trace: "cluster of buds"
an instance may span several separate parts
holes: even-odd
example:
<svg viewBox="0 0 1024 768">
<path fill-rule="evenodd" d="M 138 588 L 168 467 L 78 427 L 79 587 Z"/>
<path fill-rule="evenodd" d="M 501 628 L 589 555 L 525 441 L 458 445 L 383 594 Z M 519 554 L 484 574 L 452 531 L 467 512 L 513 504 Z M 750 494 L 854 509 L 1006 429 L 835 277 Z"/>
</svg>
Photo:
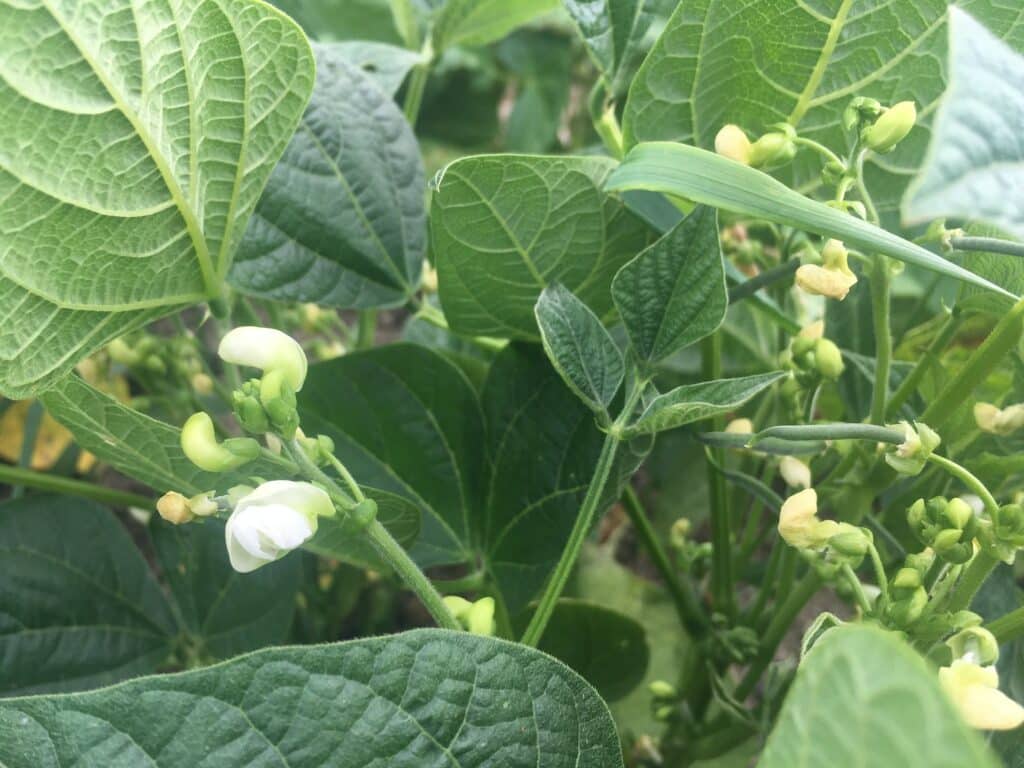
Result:
<svg viewBox="0 0 1024 768">
<path fill-rule="evenodd" d="M 997 514 L 990 520 L 981 521 L 978 538 L 983 547 L 994 554 L 1007 564 L 1013 564 L 1018 550 L 1024 547 L 1024 507 L 1019 503 L 1012 503 L 1000 507 Z"/>
<path fill-rule="evenodd" d="M 752 143 L 744 130 L 735 124 L 726 125 L 717 133 L 715 141 L 715 149 L 718 154 L 745 165 L 765 170 L 781 167 L 791 162 L 797 153 L 796 136 L 795 130 L 787 123 L 781 123 L 770 126 L 774 130 L 764 134 Z"/>
<path fill-rule="evenodd" d="M 875 99 L 860 97 L 852 100 L 844 112 L 843 119 L 844 127 L 850 131 L 858 131 L 861 144 L 874 152 L 882 154 L 890 152 L 907 137 L 916 124 L 917 112 L 915 103 L 911 101 L 899 102 L 887 108 Z"/>
<path fill-rule="evenodd" d="M 946 641 L 953 654 L 953 660 L 949 666 L 939 668 L 939 682 L 967 724 L 981 730 L 1013 730 L 1024 724 L 1024 707 L 999 690 L 999 677 L 995 666 L 999 655 L 998 643 L 991 633 L 980 627 L 972 627 L 961 631 Z"/>
<path fill-rule="evenodd" d="M 845 368 L 841 351 L 836 344 L 824 336 L 824 321 L 818 321 L 805 327 L 793 338 L 780 363 L 793 369 L 796 376 L 800 383 L 809 386 L 816 386 L 822 377 L 833 382 L 839 379 Z"/>
<path fill-rule="evenodd" d="M 811 553 L 823 553 L 829 563 L 848 563 L 855 568 L 860 563 L 873 543 L 870 531 L 848 523 L 819 519 L 818 514 L 817 493 L 813 488 L 809 488 L 788 497 L 782 506 L 778 527 L 780 535 L 790 546 Z"/>
<path fill-rule="evenodd" d="M 296 392 L 301 390 L 307 371 L 307 358 L 301 346 L 288 335 L 274 329 L 250 327 L 232 329 L 222 340 L 218 352 L 225 362 L 256 368 L 263 370 L 263 377 L 249 381 L 232 395 L 235 414 L 243 428 L 252 433 L 259 434 L 274 432 L 287 439 L 294 437 L 299 423 L 296 407 Z"/>
<path fill-rule="evenodd" d="M 442 599 L 444 603 L 453 616 L 465 630 L 472 634 L 483 636 L 494 636 L 496 629 L 495 610 L 497 606 L 493 597 L 484 597 L 472 602 L 458 596 L 448 596 Z"/>
<path fill-rule="evenodd" d="M 981 431 L 1001 436 L 1007 436 L 1024 427 L 1024 404 L 1014 404 L 1002 409 L 990 403 L 979 402 L 974 405 L 973 413 L 976 424 Z"/>
<path fill-rule="evenodd" d="M 889 581 L 889 602 L 886 608 L 886 621 L 893 626 L 905 629 L 915 624 L 921 617 L 928 602 L 928 593 L 924 583 L 924 578 L 934 559 L 934 554 L 927 550 L 923 553 L 908 556 L 906 564 L 896 572 Z"/>
<path fill-rule="evenodd" d="M 928 459 L 941 442 L 940 436 L 923 422 L 912 423 L 904 421 L 893 428 L 902 430 L 904 437 L 904 441 L 888 451 L 885 456 L 886 462 L 895 470 L 901 474 L 912 476 L 919 474 L 924 467 Z"/>
<path fill-rule="evenodd" d="M 858 278 L 849 266 L 848 260 L 849 252 L 841 241 L 834 239 L 828 239 L 821 249 L 821 264 L 806 263 L 800 266 L 796 273 L 796 285 L 807 293 L 841 300 L 845 299 L 852 287 L 858 282 Z"/>
<path fill-rule="evenodd" d="M 112 361 L 121 365 L 137 376 L 143 377 L 150 376 L 164 377 L 170 375 L 188 383 L 189 387 L 202 397 L 211 394 L 214 388 L 214 381 L 203 369 L 203 363 L 194 340 L 191 336 L 181 336 L 173 338 L 163 338 L 147 334 L 117 338 L 109 344 L 106 351 Z"/>
<path fill-rule="evenodd" d="M 907 511 L 908 524 L 919 541 L 934 552 L 935 556 L 944 561 L 956 564 L 962 564 L 968 562 L 974 554 L 974 542 L 979 530 L 978 519 L 970 505 L 960 498 L 947 499 L 943 497 L 935 497 L 928 500 L 918 499 Z"/>
</svg>

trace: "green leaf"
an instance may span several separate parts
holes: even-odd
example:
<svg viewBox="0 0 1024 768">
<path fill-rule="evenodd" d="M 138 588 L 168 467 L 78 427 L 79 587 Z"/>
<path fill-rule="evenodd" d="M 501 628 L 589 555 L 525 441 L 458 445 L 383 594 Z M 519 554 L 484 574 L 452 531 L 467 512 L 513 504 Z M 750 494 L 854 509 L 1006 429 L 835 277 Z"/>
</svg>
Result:
<svg viewBox="0 0 1024 768">
<path fill-rule="evenodd" d="M 321 41 L 349 40 L 358 41 L 378 41 L 386 43 L 401 43 L 400 38 L 395 26 L 388 0 L 293 0 L 273 0 L 273 4 L 286 12 L 300 24 L 311 38 Z"/>
<path fill-rule="evenodd" d="M 128 534 L 109 511 L 91 502 L 43 495 L 0 504 L 0 652 L 4 671 L 0 679 L 0 696 L 76 690 L 106 684 L 153 671 L 169 657 L 177 626 L 158 584 Z"/>
<path fill-rule="evenodd" d="M 831 766 L 864 764 L 866 753 L 872 765 L 897 765 L 907 768 L 960 768 L 968 765 L 980 768 L 994 768 L 997 764 L 979 736 L 963 722 L 940 687 L 935 672 L 904 642 L 895 635 L 870 626 L 849 625 L 828 631 L 815 645 L 802 663 L 759 764 L 759 768 L 794 768 L 798 766 Z"/>
<path fill-rule="evenodd" d="M 454 45 L 483 46 L 501 39 L 518 27 L 559 6 L 558 0 L 517 0 L 513 3 L 506 0 L 446 0 L 434 20 L 432 40 L 435 51 L 441 52 Z"/>
<path fill-rule="evenodd" d="M 247 293 L 278 300 L 310 302 L 333 307 L 362 309 L 403 305 L 418 286 L 426 246 L 425 177 L 418 144 L 399 107 L 377 87 L 372 77 L 350 63 L 346 53 L 337 46 L 317 46 L 318 82 L 299 129 L 273 173 L 256 210 L 231 271 L 231 283 Z"/>
<path fill-rule="evenodd" d="M 619 69 L 625 58 L 628 49 L 636 34 L 637 27 L 643 24 L 645 0 L 565 0 L 564 5 L 576 23 L 591 55 L 609 83 L 614 83 Z"/>
<path fill-rule="evenodd" d="M 624 375 L 624 361 L 611 336 L 591 310 L 562 285 L 557 283 L 547 287 L 538 299 L 535 311 L 545 351 L 558 373 L 573 392 L 592 410 L 605 413 L 620 388 Z"/>
<path fill-rule="evenodd" d="M 708 151 L 680 144 L 653 142 L 635 147 L 608 181 L 607 188 L 611 190 L 647 189 L 690 199 L 696 202 L 839 239 L 868 253 L 878 253 L 1015 298 L 1005 290 L 909 241 L 858 218 L 805 197 L 764 173 Z"/>
<path fill-rule="evenodd" d="M 153 545 L 177 608 L 182 627 L 196 643 L 200 658 L 210 657 L 222 659 L 287 640 L 295 610 L 295 600 L 300 586 L 301 558 L 296 556 L 286 557 L 248 574 L 241 574 L 232 569 L 227 555 L 223 522 L 215 518 L 187 525 L 173 526 L 154 515 L 150 528 Z"/>
<path fill-rule="evenodd" d="M 680 3 L 634 80 L 622 120 L 627 148 L 642 141 L 672 140 L 712 149 L 716 133 L 727 123 L 735 123 L 757 135 L 779 122 L 790 122 L 802 136 L 820 142 L 842 156 L 848 155 L 853 137 L 842 128 L 842 112 L 855 96 L 874 97 L 886 105 L 905 100 L 915 100 L 920 116 L 917 126 L 892 154 L 869 156 L 866 166 L 867 184 L 887 226 L 898 223 L 900 198 L 924 156 L 931 135 L 930 118 L 945 88 L 946 14 L 948 0 L 897 1 L 864 6 L 854 0 L 812 3 L 801 0 L 752 0 L 739 6 L 732 0 L 696 0 Z M 1020 25 L 1016 5 L 995 0 L 959 0 L 955 4 L 970 11 L 1018 48 L 1024 47 L 1024 26 Z M 819 184 L 822 161 L 816 153 L 805 149 L 780 175 L 794 187 Z"/>
<path fill-rule="evenodd" d="M 563 598 L 558 602 L 539 647 L 543 651 L 555 657 L 577 672 L 609 702 L 621 699 L 635 689 L 644 678 L 647 670 L 650 653 L 644 627 L 635 619 L 599 604 L 582 600 Z"/>
<path fill-rule="evenodd" d="M 541 153 L 558 148 L 558 135 L 570 96 L 573 48 L 566 37 L 548 30 L 525 29 L 513 34 L 500 43 L 496 50 L 497 59 L 516 81 L 518 95 L 507 120 L 503 146 L 508 152 Z"/>
<path fill-rule="evenodd" d="M 653 364 L 715 331 L 725 318 L 728 301 L 716 210 L 701 205 L 649 248 L 620 270 L 612 285 L 613 298 L 625 325 L 634 349 L 642 360 Z"/>
<path fill-rule="evenodd" d="M 421 54 L 391 44 L 360 40 L 321 44 L 313 47 L 315 51 L 328 50 L 327 58 L 336 55 L 369 75 L 383 93 L 393 97 L 400 89 L 410 71 L 423 61 Z"/>
<path fill-rule="evenodd" d="M 448 322 L 455 332 L 470 335 L 537 340 L 538 336 L 533 310 L 540 293 L 548 285 L 558 281 L 584 301 L 602 320 L 612 311 L 609 286 L 616 271 L 647 244 L 646 227 L 616 200 L 601 191 L 614 164 L 610 159 L 594 157 L 542 157 L 509 155 L 472 157 L 454 162 L 438 176 L 430 217 L 432 250 L 439 270 L 440 296 Z"/>
<path fill-rule="evenodd" d="M 11 768 L 42 768 L 75 762 L 107 768 L 288 765 L 292 768 L 385 764 L 392 768 L 422 768 L 426 766 L 526 768 L 622 768 L 621 748 L 608 710 L 592 688 L 564 665 L 535 650 L 495 639 L 437 630 L 420 630 L 400 635 L 329 645 L 264 650 L 212 668 L 181 674 L 147 678 L 86 694 L 9 700 L 0 705 L 0 762 Z"/>
<path fill-rule="evenodd" d="M 0 319 L 6 330 L 0 342 L 0 390 L 12 396 L 26 395 L 46 386 L 112 338 L 184 305 L 216 296 L 267 178 L 290 138 L 312 89 L 314 68 L 307 40 L 294 22 L 266 4 L 249 0 L 187 0 L 178 6 L 151 2 L 139 7 L 125 0 L 77 2 L 6 3 L 0 10 L 0 50 L 4 50 L 0 96 L 0 176 Z"/>
<path fill-rule="evenodd" d="M 947 216 L 982 220 L 1004 230 L 1019 239 L 1024 239 L 1024 200 L 1019 192 L 1024 185 L 1024 139 L 1020 129 L 1024 115 L 1024 58 L 968 14 L 952 7 L 950 13 L 950 82 L 937 116 L 932 141 L 920 175 L 908 191 L 904 207 L 904 217 L 911 223 L 925 222 Z"/>
<path fill-rule="evenodd" d="M 681 386 L 657 397 L 647 406 L 639 418 L 626 432 L 631 435 L 651 434 L 675 428 L 736 409 L 767 388 L 787 375 L 782 371 L 739 378 L 718 380 Z"/>
<path fill-rule="evenodd" d="M 303 428 L 308 434 L 325 433 L 335 441 L 336 453 L 358 481 L 397 494 L 413 502 L 423 512 L 422 533 L 412 552 L 421 566 L 466 562 L 472 559 L 473 523 L 479 516 L 485 458 L 483 419 L 476 394 L 461 371 L 437 352 L 409 344 L 398 344 L 352 354 L 311 366 L 298 402 Z"/>
</svg>

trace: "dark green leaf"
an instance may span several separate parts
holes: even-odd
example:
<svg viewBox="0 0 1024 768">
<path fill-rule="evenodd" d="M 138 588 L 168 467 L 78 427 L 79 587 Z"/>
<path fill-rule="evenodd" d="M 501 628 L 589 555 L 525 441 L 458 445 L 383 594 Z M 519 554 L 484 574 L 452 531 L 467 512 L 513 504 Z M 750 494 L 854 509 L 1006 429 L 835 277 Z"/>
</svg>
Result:
<svg viewBox="0 0 1024 768">
<path fill-rule="evenodd" d="M 804 660 L 759 764 L 760 768 L 793 768 L 797 766 L 842 766 L 863 764 L 868 754 L 872 765 L 911 768 L 961 768 L 968 765 L 980 768 L 995 768 L 996 762 L 980 737 L 964 723 L 940 687 L 935 673 L 899 636 L 868 626 L 849 625 L 828 631 L 815 645 Z"/>
<path fill-rule="evenodd" d="M 1020 131 L 1024 113 L 1024 58 L 968 14 L 954 7 L 949 10 L 950 62 L 949 88 L 943 99 L 935 124 L 934 135 L 921 174 L 908 191 L 903 216 L 912 223 L 925 222 L 947 216 L 981 220 L 1001 228 L 1018 239 L 1024 239 L 1024 198 L 1020 193 L 1024 180 L 1024 139 Z"/>
<path fill-rule="evenodd" d="M 88 688 L 155 671 L 169 656 L 177 628 L 171 610 L 146 563 L 126 531 L 109 511 L 91 502 L 52 496 L 34 496 L 0 505 L 0 657 L 3 661 L 0 695 L 23 695 Z"/>
<path fill-rule="evenodd" d="M 249 574 L 241 574 L 232 569 L 227 555 L 223 522 L 215 518 L 187 525 L 173 526 L 154 515 L 150 529 L 153 543 L 184 628 L 196 644 L 199 657 L 222 659 L 282 642 L 288 637 L 300 583 L 301 558 L 297 556 L 286 557 Z"/>
<path fill-rule="evenodd" d="M 274 0 L 273 4 L 279 7 L 300 23 L 311 38 L 322 41 L 344 40 L 377 41 L 388 43 L 397 43 L 401 42 L 393 20 L 388 0 Z"/>
<path fill-rule="evenodd" d="M 647 244 L 646 228 L 621 203 L 600 191 L 615 163 L 602 157 L 481 156 L 456 161 L 439 175 L 431 212 L 431 242 L 440 277 L 440 297 L 451 328 L 461 334 L 537 340 L 538 336 L 533 308 L 543 288 L 558 281 L 584 301 L 603 320 L 612 310 L 609 287 L 616 271 Z"/>
<path fill-rule="evenodd" d="M 690 199 L 700 203 L 839 239 L 868 253 L 878 253 L 1012 297 L 1007 291 L 907 240 L 858 218 L 811 199 L 791 189 L 764 173 L 711 152 L 680 144 L 654 142 L 637 146 L 609 179 L 607 188 L 613 190 L 647 189 Z"/>
<path fill-rule="evenodd" d="M 609 713 L 593 689 L 561 663 L 535 650 L 494 639 L 437 630 L 422 630 L 399 635 L 331 645 L 264 650 L 213 668 L 183 674 L 146 678 L 113 688 L 78 695 L 10 700 L 0 706 L 0 763 L 10 768 L 41 768 L 74 762 L 111 768 L 134 768 L 145 765 L 167 768 L 286 765 L 296 768 L 385 765 L 389 768 L 424 768 L 428 766 L 526 768 L 622 768 L 621 748 Z"/>
<path fill-rule="evenodd" d="M 555 368 L 572 391 L 593 410 L 606 412 L 623 381 L 624 367 L 622 356 L 609 333 L 590 309 L 559 283 L 547 286 L 538 300 L 535 311 L 545 351 Z"/>
<path fill-rule="evenodd" d="M 783 371 L 739 378 L 719 380 L 681 386 L 654 399 L 628 431 L 629 434 L 651 434 L 675 428 L 736 409 L 767 388 L 787 375 Z"/>
<path fill-rule="evenodd" d="M 460 370 L 436 352 L 406 343 L 348 355 L 311 367 L 298 403 L 303 427 L 309 434 L 322 433 L 334 438 L 337 454 L 359 482 L 404 496 L 423 511 L 422 533 L 413 551 L 420 565 L 466 562 L 472 558 L 473 523 L 479 516 L 485 460 L 483 420 L 476 394 Z"/>
<path fill-rule="evenodd" d="M 628 332 L 634 349 L 642 360 L 652 363 L 657 362 L 715 331 L 724 319 L 728 302 L 716 210 L 700 205 L 657 242 L 620 270 L 612 285 L 613 298 Z"/>
<path fill-rule="evenodd" d="M 377 87 L 371 76 L 351 64 L 344 50 L 332 44 L 316 46 L 318 70 L 316 89 L 297 132 L 274 171 L 253 216 L 230 275 L 232 283 L 247 293 L 280 300 L 314 302 L 326 306 L 363 309 L 404 304 L 418 284 L 426 247 L 425 178 L 418 145 L 399 107 Z"/>
<path fill-rule="evenodd" d="M 399 91 L 410 70 L 422 62 L 421 54 L 396 46 L 387 44 L 362 40 L 335 43 L 324 43 L 314 47 L 315 51 L 320 50 L 334 53 L 369 75 L 383 93 L 393 96 Z"/>
<path fill-rule="evenodd" d="M 623 64 L 627 62 L 631 46 L 635 45 L 650 25 L 652 19 L 647 0 L 564 0 L 564 5 L 576 23 L 591 54 L 609 84 L 617 92 L 616 87 Z"/>
</svg>

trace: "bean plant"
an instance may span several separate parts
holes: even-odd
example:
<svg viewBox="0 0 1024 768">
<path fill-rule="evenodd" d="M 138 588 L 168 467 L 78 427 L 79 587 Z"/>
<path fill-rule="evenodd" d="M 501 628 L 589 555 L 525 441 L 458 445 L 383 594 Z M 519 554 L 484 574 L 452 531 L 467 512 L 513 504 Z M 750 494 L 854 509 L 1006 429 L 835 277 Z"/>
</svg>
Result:
<svg viewBox="0 0 1024 768">
<path fill-rule="evenodd" d="M 0 767 L 392 767 L 1014 767 L 1024 760 L 1024 608 L 1016 559 L 1024 540 L 1024 25 L 1016 0 L 477 0 L 46 0 L 0 0 L 0 393 Z"/>
</svg>

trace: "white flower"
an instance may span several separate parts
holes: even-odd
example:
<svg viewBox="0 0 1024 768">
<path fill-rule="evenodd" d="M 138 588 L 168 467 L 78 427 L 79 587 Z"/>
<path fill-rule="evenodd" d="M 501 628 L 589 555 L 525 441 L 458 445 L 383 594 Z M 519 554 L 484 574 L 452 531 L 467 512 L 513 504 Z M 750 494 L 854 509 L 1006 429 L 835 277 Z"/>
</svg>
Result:
<svg viewBox="0 0 1024 768">
<path fill-rule="evenodd" d="M 789 487 L 805 489 L 810 488 L 812 479 L 810 467 L 801 460 L 791 456 L 784 456 L 780 461 L 780 472 L 784 480 Z"/>
<path fill-rule="evenodd" d="M 218 350 L 219 356 L 227 362 L 261 369 L 265 372 L 280 370 L 284 375 L 285 380 L 295 392 L 301 390 L 307 371 L 307 358 L 299 343 L 286 334 L 276 329 L 246 326 L 233 329 L 223 337 Z"/>
<path fill-rule="evenodd" d="M 745 165 L 749 165 L 752 144 L 742 129 L 735 125 L 729 124 L 722 127 L 716 136 L 715 143 L 715 149 L 718 154 Z"/>
<path fill-rule="evenodd" d="M 974 417 L 977 425 L 982 431 L 1003 436 L 1011 434 L 1024 426 L 1024 404 L 1017 404 L 1001 409 L 989 403 L 979 402 L 974 405 Z"/>
<path fill-rule="evenodd" d="M 939 682 L 956 705 L 967 724 L 980 730 L 1012 730 L 1024 724 L 1024 708 L 998 689 L 998 675 L 994 666 L 981 666 L 964 659 L 957 659 L 948 667 L 939 668 Z"/>
<path fill-rule="evenodd" d="M 822 521 L 817 517 L 817 495 L 815 490 L 809 488 L 788 497 L 782 506 L 778 527 L 779 533 L 789 545 L 799 549 L 815 548 L 822 545 L 822 537 L 819 533 Z"/>
<path fill-rule="evenodd" d="M 335 514 L 334 505 L 326 492 L 310 483 L 287 481 L 271 481 L 263 484 L 239 500 L 226 526 L 226 542 L 231 565 L 238 572 L 247 573 L 279 559 L 311 538 L 317 532 L 318 516 L 330 517 Z"/>
</svg>

